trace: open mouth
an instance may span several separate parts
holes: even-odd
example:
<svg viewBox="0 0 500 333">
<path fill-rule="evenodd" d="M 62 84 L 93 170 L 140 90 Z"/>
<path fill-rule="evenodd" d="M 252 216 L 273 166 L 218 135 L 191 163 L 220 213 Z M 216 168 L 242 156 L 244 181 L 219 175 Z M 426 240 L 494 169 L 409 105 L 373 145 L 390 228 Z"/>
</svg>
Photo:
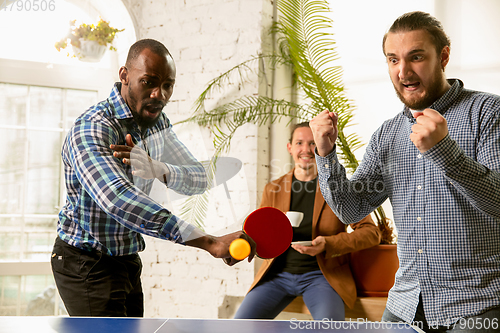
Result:
<svg viewBox="0 0 500 333">
<path fill-rule="evenodd" d="M 153 105 L 149 104 L 151 105 L 146 105 L 143 110 L 144 110 L 146 115 L 152 118 L 156 117 L 162 110 L 163 108 L 163 106 L 159 105 Z"/>
<path fill-rule="evenodd" d="M 402 84 L 405 88 L 410 90 L 414 90 L 418 88 L 420 84 L 419 82 L 410 82 L 412 83 L 404 84 L 402 82 Z"/>
</svg>

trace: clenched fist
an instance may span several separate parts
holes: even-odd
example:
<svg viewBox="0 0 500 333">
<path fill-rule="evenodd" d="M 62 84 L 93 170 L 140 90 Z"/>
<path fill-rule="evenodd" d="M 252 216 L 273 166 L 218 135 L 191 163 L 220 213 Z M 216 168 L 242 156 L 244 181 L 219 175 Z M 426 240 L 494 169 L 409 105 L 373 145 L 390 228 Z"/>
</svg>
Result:
<svg viewBox="0 0 500 333">
<path fill-rule="evenodd" d="M 323 157 L 328 155 L 333 151 L 338 134 L 338 129 L 337 125 L 338 117 L 335 113 L 325 110 L 311 120 L 309 124 L 313 134 L 318 154 Z"/>
<path fill-rule="evenodd" d="M 410 135 L 411 140 L 420 152 L 424 153 L 442 140 L 448 133 L 447 123 L 444 117 L 438 112 L 432 109 L 426 109 L 422 112 L 415 112 L 414 115 L 417 123 L 411 127 L 412 131 Z"/>
</svg>

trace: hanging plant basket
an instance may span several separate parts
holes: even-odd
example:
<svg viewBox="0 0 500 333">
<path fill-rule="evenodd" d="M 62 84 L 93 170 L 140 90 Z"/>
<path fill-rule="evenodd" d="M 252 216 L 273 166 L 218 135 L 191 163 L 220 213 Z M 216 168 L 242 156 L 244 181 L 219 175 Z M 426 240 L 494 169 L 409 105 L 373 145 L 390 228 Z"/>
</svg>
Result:
<svg viewBox="0 0 500 333">
<path fill-rule="evenodd" d="M 108 48 L 113 51 L 117 50 L 111 45 L 117 33 L 123 31 L 124 29 L 119 30 L 110 26 L 108 22 L 100 19 L 97 25 L 91 24 L 82 24 L 79 26 L 75 26 L 75 21 L 70 21 L 70 31 L 68 35 L 55 44 L 56 49 L 60 51 L 71 45 L 73 49 L 74 54 L 73 56 L 78 58 L 79 60 L 89 62 L 99 62 Z"/>
<path fill-rule="evenodd" d="M 75 56 L 80 60 L 86 62 L 99 62 L 105 54 L 107 47 L 98 43 L 97 41 L 90 40 L 86 40 L 80 37 L 80 47 L 72 46 Z"/>
</svg>

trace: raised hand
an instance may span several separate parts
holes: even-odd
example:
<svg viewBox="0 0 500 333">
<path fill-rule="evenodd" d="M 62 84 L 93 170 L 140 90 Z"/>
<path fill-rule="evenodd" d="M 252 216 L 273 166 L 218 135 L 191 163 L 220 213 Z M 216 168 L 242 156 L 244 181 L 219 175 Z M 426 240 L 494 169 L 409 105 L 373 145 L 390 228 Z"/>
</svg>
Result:
<svg viewBox="0 0 500 333">
<path fill-rule="evenodd" d="M 411 140 L 420 152 L 424 153 L 442 140 L 448 133 L 447 123 L 444 117 L 438 112 L 432 109 L 426 109 L 422 112 L 416 112 L 414 115 L 417 123 L 411 127 L 412 131 L 410 135 Z"/>
<path fill-rule="evenodd" d="M 338 117 L 335 113 L 325 110 L 311 120 L 309 124 L 313 134 L 318 154 L 323 157 L 328 155 L 333 151 L 338 134 L 338 129 L 337 125 Z"/>
</svg>

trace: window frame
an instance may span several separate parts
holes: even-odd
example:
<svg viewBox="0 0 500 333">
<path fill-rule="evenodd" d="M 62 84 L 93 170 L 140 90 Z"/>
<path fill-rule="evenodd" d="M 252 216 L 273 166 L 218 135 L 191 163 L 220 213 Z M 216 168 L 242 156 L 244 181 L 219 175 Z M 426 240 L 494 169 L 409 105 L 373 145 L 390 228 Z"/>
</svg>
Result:
<svg viewBox="0 0 500 333">
<path fill-rule="evenodd" d="M 113 84 L 118 78 L 116 65 L 109 69 L 90 66 L 76 66 L 56 64 L 39 63 L 35 62 L 6 59 L 0 59 L 0 82 L 4 83 L 57 88 L 64 89 L 90 90 L 97 91 L 97 97 L 99 101 L 107 98 L 113 86 Z M 44 261 L 38 261 L 21 260 L 17 261 L 0 261 L 0 276 L 45 275 L 52 275 L 50 260 Z M 61 163 L 60 178 L 60 206 L 62 207 L 65 202 L 65 189 L 64 175 Z M 32 216 L 57 218 L 57 214 L 27 214 L 20 212 L 21 218 L 32 217 Z M 0 129 L 19 129 L 19 126 L 0 125 Z M 68 128 L 61 128 L 60 132 L 66 133 Z M 37 130 L 37 128 L 31 126 L 25 129 L 32 130 Z M 13 214 L 0 214 L 0 216 L 9 216 Z"/>
</svg>

